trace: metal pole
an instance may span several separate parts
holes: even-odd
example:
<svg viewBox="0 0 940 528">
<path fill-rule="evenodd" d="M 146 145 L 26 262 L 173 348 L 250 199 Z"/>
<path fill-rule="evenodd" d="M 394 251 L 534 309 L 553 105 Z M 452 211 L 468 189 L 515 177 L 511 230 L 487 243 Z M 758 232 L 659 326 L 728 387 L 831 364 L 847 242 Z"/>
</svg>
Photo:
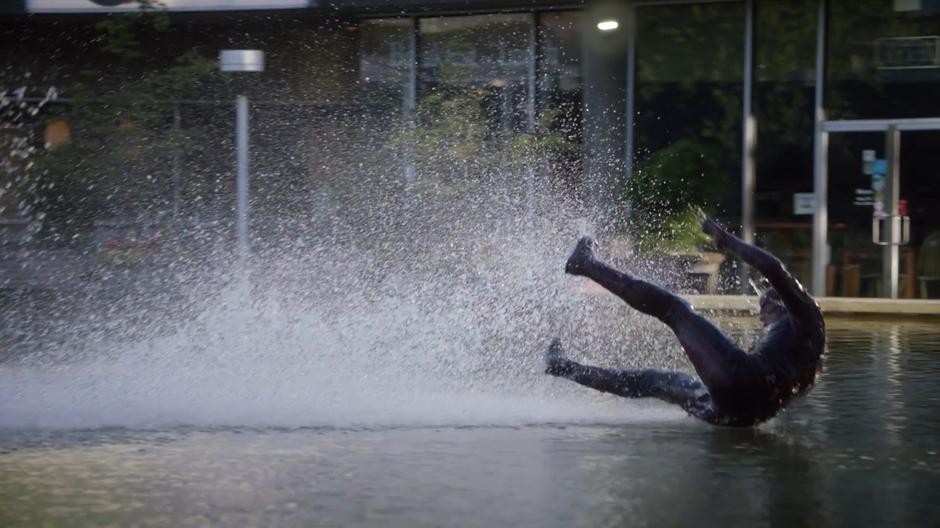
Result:
<svg viewBox="0 0 940 528">
<path fill-rule="evenodd" d="M 177 102 L 173 107 L 173 133 L 174 141 L 172 159 L 172 214 L 174 222 L 179 219 L 181 207 L 181 177 L 182 154 L 180 146 L 181 124 L 181 115 L 180 106 Z"/>
<path fill-rule="evenodd" d="M 533 12 L 530 17 L 530 25 L 527 46 L 527 55 L 528 61 L 526 73 L 526 132 L 533 135 L 536 131 L 537 105 L 536 97 L 539 48 L 538 37 L 538 22 L 537 13 Z M 531 222 L 534 215 L 535 185 L 535 164 L 541 161 L 531 155 L 527 155 L 528 160 L 525 167 L 526 189 L 526 213 L 527 221 Z"/>
<path fill-rule="evenodd" d="M 819 0 L 817 19 L 817 51 L 815 73 L 815 120 L 814 143 L 814 186 L 815 208 L 813 220 L 812 283 L 812 293 L 820 297 L 826 293 L 826 270 L 829 260 L 829 250 L 827 240 L 827 195 L 828 133 L 823 129 L 826 118 L 824 100 L 827 0 Z"/>
<path fill-rule="evenodd" d="M 884 199 L 884 223 L 885 243 L 883 247 L 882 264 L 883 271 L 882 276 L 884 287 L 883 296 L 894 299 L 898 298 L 899 258 L 900 229 L 899 216 L 899 206 L 900 132 L 897 126 L 891 125 L 886 134 L 886 148 L 885 152 L 886 166 L 886 175 Z"/>
<path fill-rule="evenodd" d="M 536 100 L 537 90 L 537 79 L 539 47 L 537 30 L 538 26 L 537 13 L 533 12 L 531 15 L 527 46 L 528 50 L 527 78 L 526 107 L 526 128 L 528 133 L 533 133 L 535 129 L 537 114 L 537 104 Z"/>
<path fill-rule="evenodd" d="M 408 45 L 408 60 L 406 77 L 403 93 L 403 111 L 407 126 L 410 131 L 416 129 L 417 89 L 418 60 L 418 22 L 417 18 L 411 18 Z M 415 158 L 415 149 L 409 144 L 405 147 L 404 158 L 404 182 L 414 182 L 417 176 Z"/>
<path fill-rule="evenodd" d="M 749 244 L 753 244 L 755 228 L 754 219 L 756 170 L 755 153 L 757 137 L 756 122 L 752 109 L 753 74 L 754 58 L 754 29 L 755 9 L 754 0 L 747 0 L 746 4 L 742 108 L 742 195 L 741 200 L 742 208 L 741 212 L 742 222 L 742 240 Z M 741 265 L 740 270 L 740 282 L 739 287 L 743 293 L 748 288 L 749 267 Z"/>
<path fill-rule="evenodd" d="M 628 32 L 627 69 L 626 73 L 625 122 L 625 151 L 624 155 L 625 165 L 625 182 L 633 176 L 635 161 L 634 151 L 635 133 L 635 113 L 636 59 L 636 21 L 637 11 L 634 5 L 630 10 L 625 28 Z"/>
<path fill-rule="evenodd" d="M 900 132 L 915 131 L 927 131 L 940 130 L 940 117 L 931 117 L 927 118 L 887 119 L 856 119 L 831 121 L 826 121 L 824 125 L 824 130 L 828 132 L 886 132 L 890 126 L 895 125 Z"/>
<path fill-rule="evenodd" d="M 243 260 L 247 258 L 249 253 L 248 223 L 249 167 L 249 129 L 248 100 L 246 96 L 240 95 L 236 97 L 236 145 L 237 153 L 236 202 L 236 227 L 239 257 Z"/>
</svg>

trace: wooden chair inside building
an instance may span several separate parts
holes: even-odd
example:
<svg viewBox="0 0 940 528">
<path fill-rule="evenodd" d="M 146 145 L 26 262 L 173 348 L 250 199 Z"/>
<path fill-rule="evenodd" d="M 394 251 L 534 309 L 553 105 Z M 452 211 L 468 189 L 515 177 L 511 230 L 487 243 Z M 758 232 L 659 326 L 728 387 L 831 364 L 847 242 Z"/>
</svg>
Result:
<svg viewBox="0 0 940 528">
<path fill-rule="evenodd" d="M 842 250 L 842 257 L 839 265 L 830 265 L 827 269 L 827 296 L 860 297 L 884 297 L 884 288 L 882 270 L 882 251 L 879 246 L 871 247 L 848 247 Z M 898 294 L 899 298 L 912 299 L 917 296 L 916 279 L 916 264 L 917 258 L 914 249 L 908 246 L 902 246 L 899 250 L 899 275 Z"/>
</svg>

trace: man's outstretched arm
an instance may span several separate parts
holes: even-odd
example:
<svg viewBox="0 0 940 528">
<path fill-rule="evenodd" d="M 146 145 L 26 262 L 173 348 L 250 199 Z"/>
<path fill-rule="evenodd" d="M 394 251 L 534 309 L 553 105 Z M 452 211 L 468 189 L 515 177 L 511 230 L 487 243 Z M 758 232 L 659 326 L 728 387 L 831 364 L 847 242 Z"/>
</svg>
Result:
<svg viewBox="0 0 940 528">
<path fill-rule="evenodd" d="M 811 317 L 816 306 L 814 301 L 800 284 L 786 269 L 780 260 L 769 252 L 743 241 L 729 232 L 720 223 L 707 218 L 703 223 L 703 231 L 711 236 L 718 247 L 725 249 L 737 255 L 746 263 L 761 272 L 768 280 L 770 284 L 780 295 L 781 299 L 790 312 L 799 319 L 806 319 Z"/>
</svg>

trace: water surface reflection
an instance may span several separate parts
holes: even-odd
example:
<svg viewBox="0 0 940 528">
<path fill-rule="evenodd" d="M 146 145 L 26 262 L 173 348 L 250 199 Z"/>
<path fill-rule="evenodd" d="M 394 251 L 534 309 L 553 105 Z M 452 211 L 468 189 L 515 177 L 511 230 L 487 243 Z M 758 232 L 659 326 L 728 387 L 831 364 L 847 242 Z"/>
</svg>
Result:
<svg viewBox="0 0 940 528">
<path fill-rule="evenodd" d="M 782 526 L 891 525 L 930 526 L 940 524 L 940 384 L 940 326 L 919 324 L 834 324 L 830 325 L 830 354 L 824 377 L 815 390 L 779 418 L 758 429 L 716 429 L 673 413 L 623 422 L 580 425 L 521 423 L 517 426 L 237 429 L 0 431 L 0 526 L 174 525 L 179 526 L 675 526 L 778 525 Z"/>
</svg>

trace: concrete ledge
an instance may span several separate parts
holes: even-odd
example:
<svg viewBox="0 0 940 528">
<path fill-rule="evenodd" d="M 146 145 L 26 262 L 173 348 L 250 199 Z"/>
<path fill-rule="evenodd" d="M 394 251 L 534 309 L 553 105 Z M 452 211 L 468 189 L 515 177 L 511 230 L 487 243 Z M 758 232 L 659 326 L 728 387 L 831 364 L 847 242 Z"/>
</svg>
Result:
<svg viewBox="0 0 940 528">
<path fill-rule="evenodd" d="M 896 299 L 862 298 L 824 297 L 816 299 L 825 314 L 871 314 L 905 316 L 940 316 L 940 300 L 918 300 Z M 695 308 L 700 310 L 739 311 L 745 312 L 758 307 L 757 296 L 725 295 L 685 295 L 684 297 Z"/>
</svg>

